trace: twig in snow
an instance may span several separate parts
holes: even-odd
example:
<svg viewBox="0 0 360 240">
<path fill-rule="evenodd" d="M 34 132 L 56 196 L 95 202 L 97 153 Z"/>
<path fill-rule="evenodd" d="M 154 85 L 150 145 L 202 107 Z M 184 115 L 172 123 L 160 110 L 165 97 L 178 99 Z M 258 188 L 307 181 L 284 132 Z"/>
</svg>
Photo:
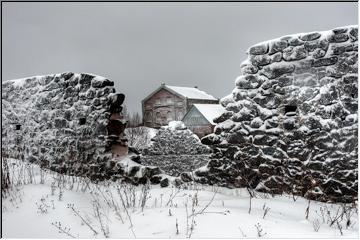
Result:
<svg viewBox="0 0 360 240">
<path fill-rule="evenodd" d="M 264 214 L 263 215 L 263 219 L 264 219 L 266 215 L 267 215 L 270 210 L 270 207 L 267 207 L 266 204 L 266 202 L 263 206 Z"/>
<path fill-rule="evenodd" d="M 342 228 L 343 228 L 339 223 L 339 221 L 336 221 L 336 223 L 341 235 L 343 235 Z"/>
<path fill-rule="evenodd" d="M 172 203 L 173 200 L 180 191 L 179 187 L 175 193 L 173 193 L 173 190 L 170 196 L 168 201 L 165 206 L 167 206 L 171 203 L 170 202 Z"/>
<path fill-rule="evenodd" d="M 306 219 L 308 219 L 309 215 L 309 210 L 311 201 L 309 198 L 308 203 L 308 205 L 306 209 L 305 214 Z"/>
<path fill-rule="evenodd" d="M 176 235 L 178 235 L 179 234 L 178 221 L 176 218 Z"/>
<path fill-rule="evenodd" d="M 148 182 L 144 185 L 143 184 L 142 191 L 140 199 L 140 205 L 143 213 L 144 208 L 146 204 L 146 201 L 151 197 L 148 197 L 150 188 L 150 186 Z"/>
<path fill-rule="evenodd" d="M 242 235 L 242 237 L 246 238 L 247 236 L 242 230 L 240 227 L 238 227 Z"/>
<path fill-rule="evenodd" d="M 190 228 L 190 232 L 188 236 L 188 238 L 191 238 L 193 231 L 195 227 L 195 209 L 194 202 L 193 200 L 192 209 L 192 215 L 191 213 L 192 218 Z"/>
<path fill-rule="evenodd" d="M 54 223 L 50 223 L 59 230 L 59 233 L 63 233 L 72 238 L 76 238 L 75 236 L 70 233 L 70 231 L 71 229 L 66 227 L 62 227 L 61 223 L 59 222 L 52 222 Z"/>
<path fill-rule="evenodd" d="M 68 203 L 67 208 L 71 209 L 73 213 L 81 219 L 83 223 L 89 227 L 92 232 L 93 230 L 94 235 L 97 235 L 98 233 L 90 224 L 90 223 L 83 218 L 80 213 L 80 212 L 75 209 L 74 204 L 69 204 Z"/>
<path fill-rule="evenodd" d="M 135 239 L 136 237 L 135 233 L 133 229 L 133 224 L 130 216 L 128 211 L 124 200 L 121 194 L 120 189 L 118 186 L 117 188 L 122 204 L 124 209 L 127 215 L 131 225 L 130 224 L 130 228 L 134 236 Z"/>
<path fill-rule="evenodd" d="M 98 201 L 94 201 L 93 203 L 94 209 L 94 214 L 97 220 L 99 221 L 101 229 L 105 238 L 109 238 L 109 231 L 107 226 L 106 228 L 101 217 L 102 213 L 100 211 L 100 205 Z"/>
<path fill-rule="evenodd" d="M 186 235 L 188 235 L 189 227 L 188 218 L 189 220 L 188 207 L 188 198 L 186 204 L 185 202 L 186 216 Z"/>
<path fill-rule="evenodd" d="M 263 231 L 262 227 L 258 222 L 255 226 L 256 228 L 258 237 L 262 237 L 266 235 L 268 233 L 264 232 Z"/>
<path fill-rule="evenodd" d="M 317 219 L 316 218 L 313 222 L 313 227 L 315 232 L 318 232 L 320 228 L 321 224 L 320 226 L 320 221 Z"/>
<path fill-rule="evenodd" d="M 61 201 L 62 201 L 63 197 L 63 195 L 64 191 L 63 191 L 62 187 L 59 187 L 59 191 L 58 200 Z"/>
<path fill-rule="evenodd" d="M 189 216 L 191 217 L 194 214 L 196 215 L 201 214 L 203 214 L 206 209 L 210 206 L 214 199 L 218 191 L 218 188 L 217 188 L 214 193 L 212 197 L 208 203 L 206 203 L 208 204 L 204 206 L 204 208 L 199 211 L 200 212 L 194 213 L 192 215 Z M 194 201 L 193 202 L 194 204 Z"/>
<path fill-rule="evenodd" d="M 252 190 L 249 188 L 247 188 L 249 195 L 249 208 L 248 213 L 250 214 L 251 213 L 252 203 L 252 199 L 254 195 L 253 194 Z"/>
</svg>

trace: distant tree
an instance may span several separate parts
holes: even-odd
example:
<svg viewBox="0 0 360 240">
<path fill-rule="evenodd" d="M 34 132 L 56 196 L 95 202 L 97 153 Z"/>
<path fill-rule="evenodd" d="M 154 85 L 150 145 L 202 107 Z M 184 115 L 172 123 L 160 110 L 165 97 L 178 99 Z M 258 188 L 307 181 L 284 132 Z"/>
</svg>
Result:
<svg viewBox="0 0 360 240">
<path fill-rule="evenodd" d="M 129 113 L 126 106 L 127 105 L 123 105 L 123 108 L 121 113 L 123 117 L 127 120 L 129 120 Z"/>
<path fill-rule="evenodd" d="M 138 127 L 142 125 L 142 119 L 141 115 L 137 112 L 129 112 L 125 104 L 123 107 L 122 114 L 127 121 L 128 121 L 127 126 L 129 128 Z"/>
<path fill-rule="evenodd" d="M 142 127 L 142 119 L 141 115 L 137 112 L 134 112 L 130 113 L 125 105 L 124 106 L 122 112 L 122 114 L 127 121 L 127 128 L 125 129 L 125 133 L 128 140 L 128 145 L 135 148 L 140 149 L 146 145 L 147 145 L 150 140 L 148 128 Z"/>
</svg>

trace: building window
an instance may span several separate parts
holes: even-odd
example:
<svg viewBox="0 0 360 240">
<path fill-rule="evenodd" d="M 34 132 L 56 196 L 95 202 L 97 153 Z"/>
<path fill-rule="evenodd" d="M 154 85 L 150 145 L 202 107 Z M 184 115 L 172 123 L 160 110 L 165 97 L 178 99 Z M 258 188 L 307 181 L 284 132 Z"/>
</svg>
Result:
<svg viewBox="0 0 360 240">
<path fill-rule="evenodd" d="M 172 100 L 170 96 L 168 97 L 167 98 L 167 104 L 171 104 L 172 102 Z"/>
<path fill-rule="evenodd" d="M 152 112 L 148 111 L 146 113 L 145 111 L 145 116 L 146 122 L 151 122 L 151 113 Z"/>
<path fill-rule="evenodd" d="M 176 120 L 180 120 L 178 121 L 182 120 L 183 116 L 183 111 L 181 110 L 177 110 L 176 113 Z"/>
<path fill-rule="evenodd" d="M 171 111 L 168 111 L 167 114 L 167 121 L 169 122 L 173 120 Z"/>
<path fill-rule="evenodd" d="M 159 123 L 160 123 L 161 119 L 161 115 L 160 112 L 157 112 L 156 115 L 156 122 Z"/>
</svg>

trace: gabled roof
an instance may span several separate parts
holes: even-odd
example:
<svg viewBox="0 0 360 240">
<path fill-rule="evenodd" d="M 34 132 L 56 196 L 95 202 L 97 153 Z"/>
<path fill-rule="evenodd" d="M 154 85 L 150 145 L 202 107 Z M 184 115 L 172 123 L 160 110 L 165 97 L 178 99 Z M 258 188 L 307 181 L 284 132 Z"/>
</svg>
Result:
<svg viewBox="0 0 360 240">
<path fill-rule="evenodd" d="M 191 107 L 194 108 L 196 108 L 206 119 L 207 121 L 213 125 L 215 125 L 216 124 L 212 121 L 217 117 L 218 117 L 225 112 L 226 112 L 226 109 L 219 104 L 195 104 Z M 192 110 L 190 109 L 188 113 Z M 185 118 L 185 117 L 187 114 L 183 117 Z"/>
<path fill-rule="evenodd" d="M 199 88 L 183 87 L 173 86 L 165 85 L 165 87 L 170 89 L 185 97 L 189 99 L 196 99 L 213 100 L 217 100 L 216 98 L 211 95 L 210 95 L 205 92 L 198 89 Z"/>
<path fill-rule="evenodd" d="M 190 99 L 212 100 L 219 100 L 217 99 L 211 95 L 207 94 L 207 93 L 196 88 L 186 87 L 173 86 L 165 85 L 161 85 L 161 86 L 151 93 L 145 98 L 141 101 L 144 102 L 152 96 L 157 92 L 162 89 L 168 90 L 169 91 L 179 96 L 180 97 Z"/>
</svg>

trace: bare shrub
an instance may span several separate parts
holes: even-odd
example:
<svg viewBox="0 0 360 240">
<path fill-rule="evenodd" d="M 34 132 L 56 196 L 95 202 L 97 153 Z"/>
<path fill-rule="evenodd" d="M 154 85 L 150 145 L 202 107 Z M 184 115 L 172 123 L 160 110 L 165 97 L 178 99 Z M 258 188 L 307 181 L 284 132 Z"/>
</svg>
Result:
<svg viewBox="0 0 360 240">
<path fill-rule="evenodd" d="M 125 133 L 128 140 L 128 145 L 137 149 L 142 149 L 150 143 L 150 134 L 148 128 L 141 126 L 137 127 L 129 127 L 125 129 Z"/>
<path fill-rule="evenodd" d="M 149 132 L 148 128 L 142 126 L 142 119 L 139 113 L 138 112 L 134 112 L 132 113 L 128 112 L 126 106 L 124 106 L 123 111 L 122 111 L 124 116 L 127 121 L 127 127 L 125 130 L 125 134 L 128 140 L 128 145 L 137 149 L 141 149 L 149 144 L 150 140 Z"/>
<path fill-rule="evenodd" d="M 140 206 L 143 213 L 144 208 L 146 205 L 147 200 L 151 197 L 149 197 L 149 193 L 150 187 L 149 182 L 146 183 L 146 184 L 142 186 L 142 189 L 140 199 L 139 198 Z"/>
<path fill-rule="evenodd" d="M 181 190 L 180 188 L 176 188 L 178 189 L 174 192 L 172 188 L 171 192 L 172 191 L 169 197 L 169 199 L 165 206 L 169 206 L 169 203 L 171 207 L 173 204 L 173 200 L 177 195 L 178 194 L 179 194 Z"/>
<path fill-rule="evenodd" d="M 38 211 L 36 212 L 43 214 L 47 214 L 48 212 L 49 207 L 50 209 L 50 205 L 48 205 L 46 199 L 47 201 L 47 196 L 45 197 L 43 196 L 40 200 L 40 202 L 37 202 L 35 203 L 38 209 Z"/>
<path fill-rule="evenodd" d="M 343 229 L 345 228 L 347 229 L 351 227 L 356 224 L 353 219 L 353 216 L 358 213 L 357 212 L 357 205 L 355 204 L 342 204 L 336 208 L 336 212 L 327 205 L 321 206 L 319 210 L 321 211 L 316 211 L 317 215 L 321 217 L 322 221 L 322 222 L 327 224 L 331 227 L 334 227 L 338 229 L 341 235 L 343 235 Z"/>
</svg>

